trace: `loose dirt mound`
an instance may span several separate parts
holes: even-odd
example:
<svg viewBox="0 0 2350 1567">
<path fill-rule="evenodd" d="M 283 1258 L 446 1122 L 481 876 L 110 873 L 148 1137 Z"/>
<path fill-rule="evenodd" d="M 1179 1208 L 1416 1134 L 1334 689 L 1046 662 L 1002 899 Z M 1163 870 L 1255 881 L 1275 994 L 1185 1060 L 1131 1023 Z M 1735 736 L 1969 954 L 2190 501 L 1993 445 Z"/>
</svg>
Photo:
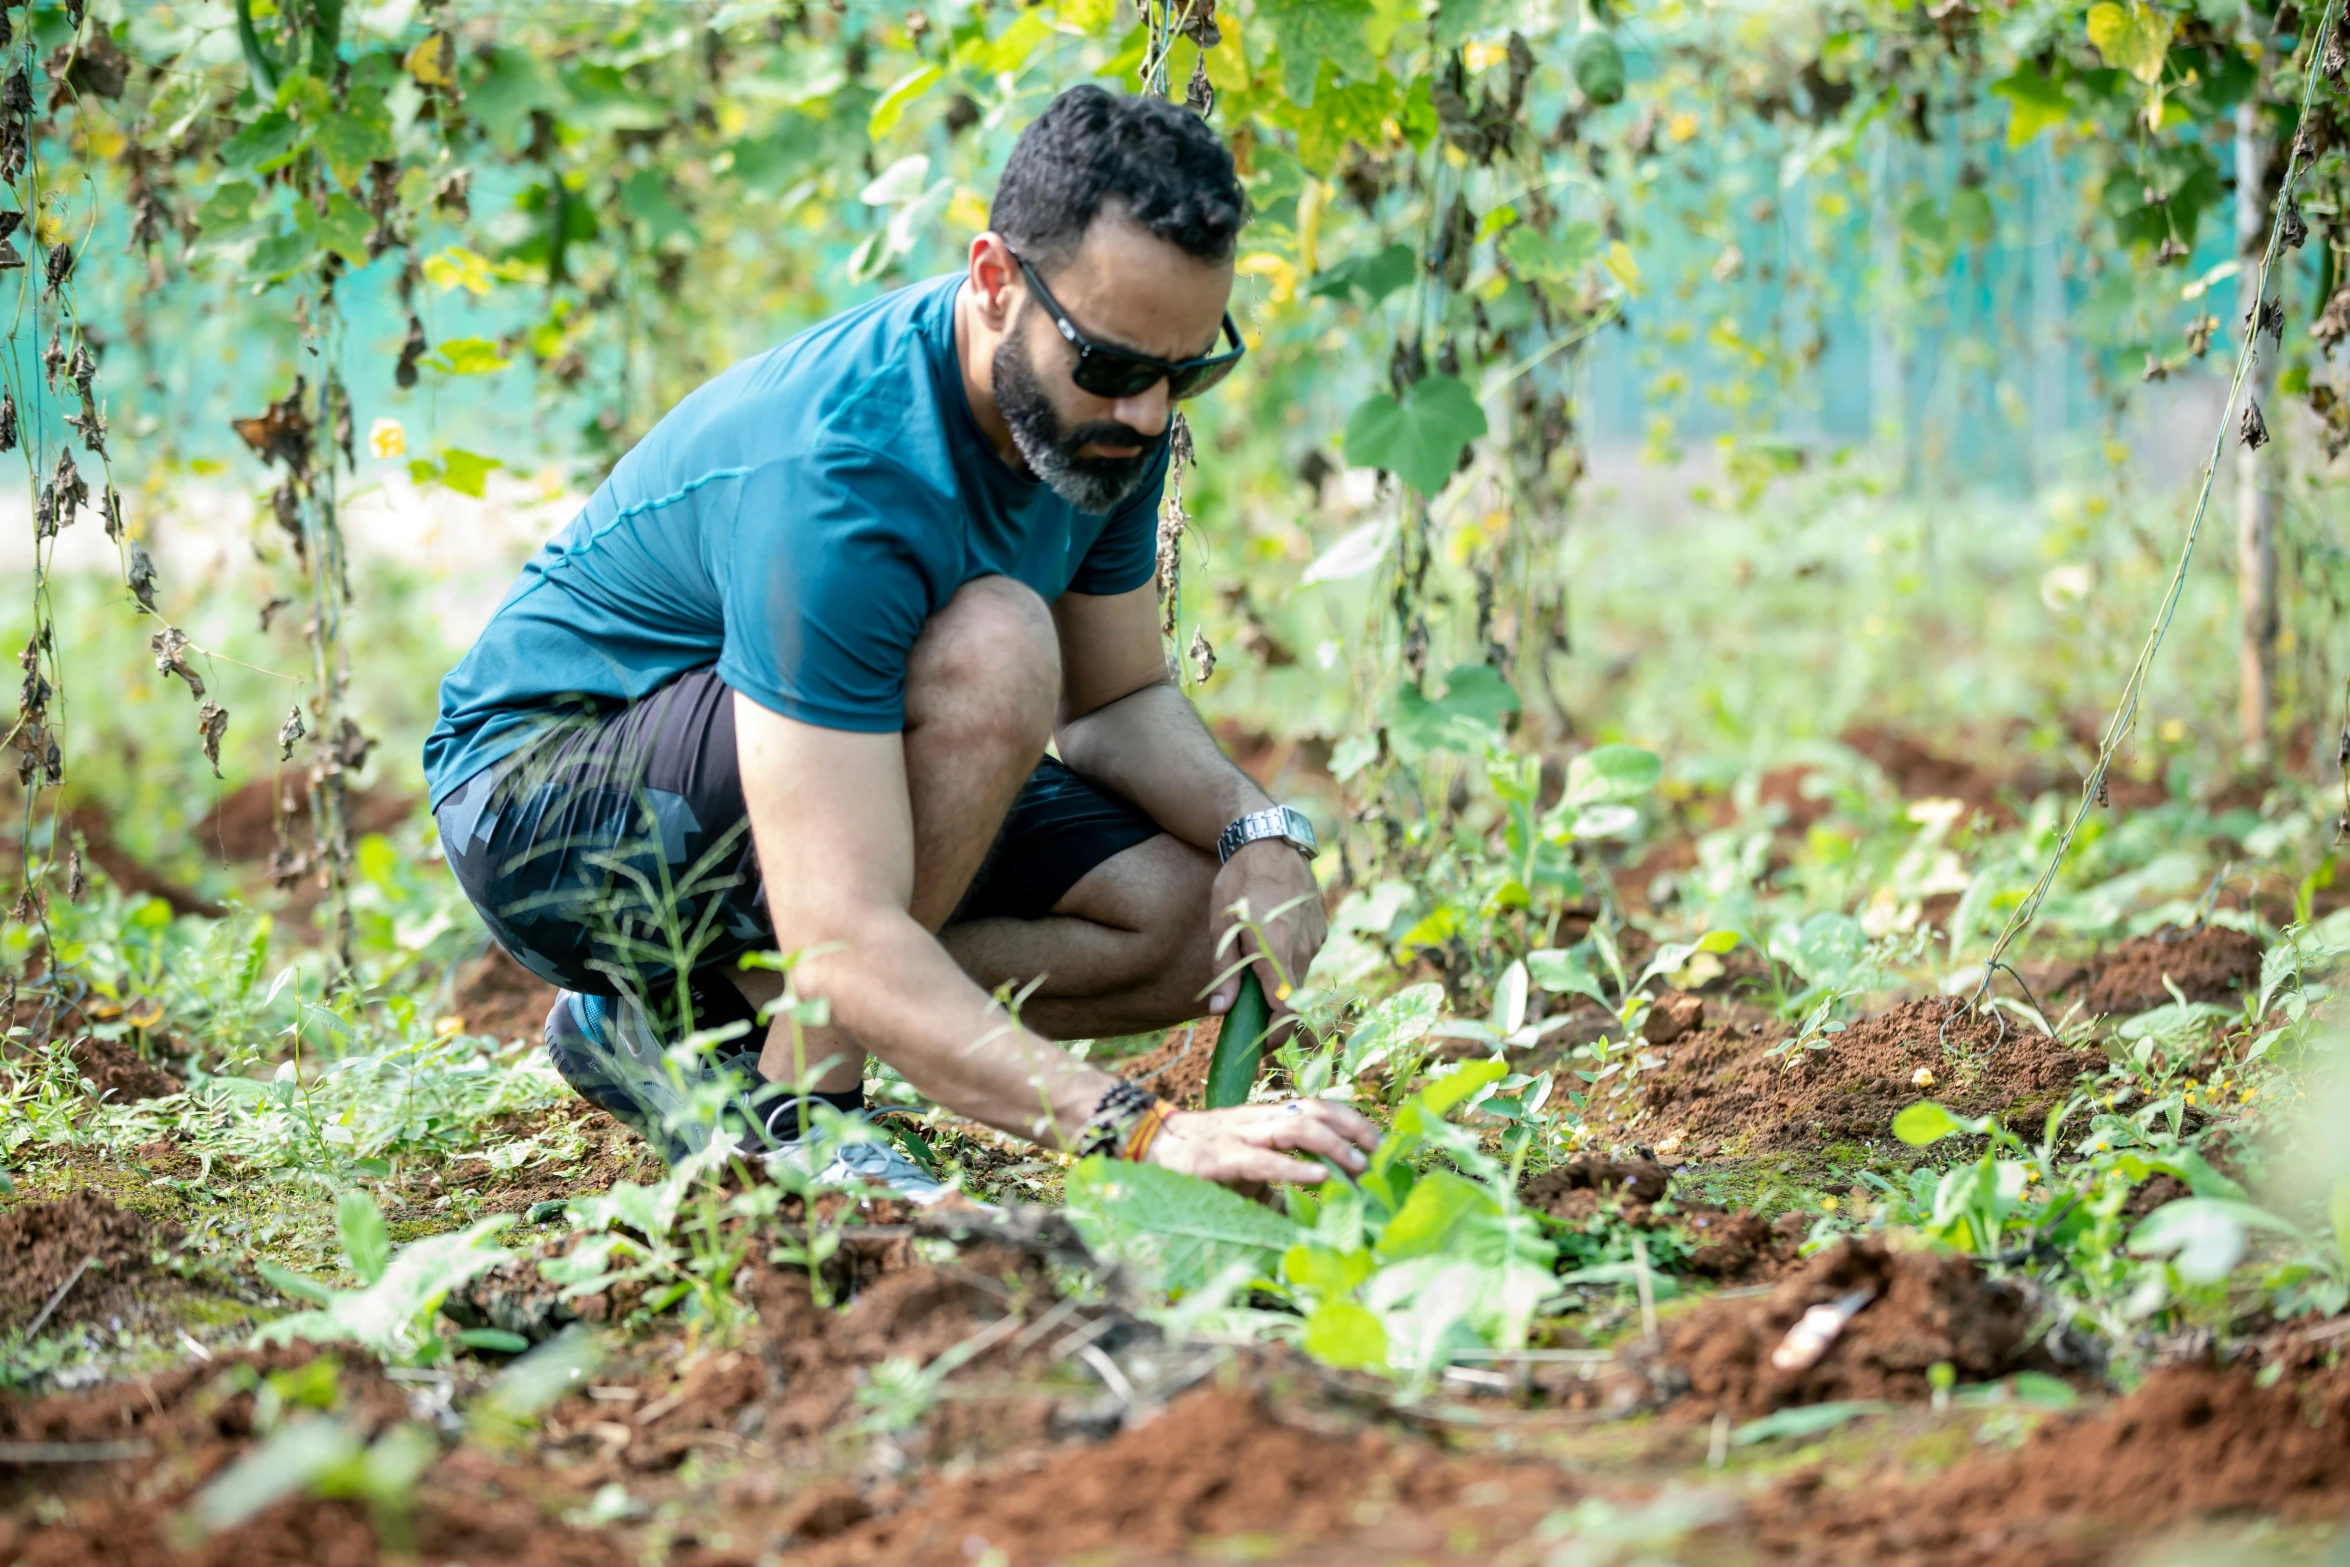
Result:
<svg viewBox="0 0 2350 1567">
<path fill-rule="evenodd" d="M 299 1496 L 215 1537 L 187 1539 L 179 1526 L 186 1503 L 203 1484 L 251 1447 L 258 1434 L 254 1380 L 313 1362 L 319 1351 L 302 1344 L 190 1366 L 147 1378 L 34 1402 L 0 1403 L 0 1440 L 38 1444 L 130 1443 L 101 1463 L 42 1463 L 35 1472 L 37 1508 L 0 1520 L 0 1558 L 18 1567 L 359 1567 L 392 1558 L 369 1511 L 355 1503 Z M 497 1562 L 503 1567 L 630 1567 L 638 1558 L 626 1535 L 576 1528 L 552 1520 L 533 1497 L 509 1494 L 519 1476 L 506 1472 L 484 1482 L 466 1471 L 486 1467 L 479 1453 L 460 1452 L 443 1459 L 420 1482 L 403 1519 L 410 1548 L 399 1560 Z M 367 1437 L 412 1414 L 409 1397 L 370 1365 L 346 1362 L 335 1369 L 336 1417 Z"/>
<path fill-rule="evenodd" d="M 1694 1212 L 1682 1222 L 1683 1231 L 1693 1243 L 1683 1269 L 1693 1275 L 1726 1283 L 1774 1279 L 1796 1264 L 1808 1224 L 1801 1213 L 1789 1213 L 1769 1222 L 1750 1210 L 1719 1211 L 1710 1209 Z"/>
<path fill-rule="evenodd" d="M 1874 1239 L 1844 1242 L 1818 1253 L 1795 1269 L 1766 1298 L 1708 1302 L 1666 1323 L 1661 1350 L 1662 1371 L 1650 1374 L 1683 1413 L 1702 1418 L 1723 1410 L 1741 1420 L 1796 1405 L 1855 1399 L 1923 1400 L 1929 1395 L 1928 1368 L 1940 1361 L 1954 1365 L 1961 1382 L 1987 1381 L 2037 1362 L 2028 1342 L 2033 1313 L 2017 1291 L 1990 1281 L 1967 1259 L 1945 1254 L 1900 1252 Z M 1859 1290 L 1870 1296 L 1813 1365 L 1781 1370 L 1771 1357 L 1809 1309 L 1848 1298 Z"/>
<path fill-rule="evenodd" d="M 182 1092 L 184 1084 L 169 1072 L 141 1058 L 128 1043 L 85 1036 L 72 1044 L 71 1055 L 84 1080 L 102 1097 L 120 1103 L 144 1101 Z"/>
<path fill-rule="evenodd" d="M 2323 1519 L 2350 1516 L 2350 1369 L 2262 1389 L 2252 1369 L 2187 1366 L 2158 1371 L 2137 1393 L 2101 1410 L 2047 1422 L 2018 1451 L 1978 1457 L 1922 1482 L 1876 1473 L 1831 1490 L 1816 1471 L 1793 1477 L 1758 1499 L 1738 1528 L 1767 1561 L 1830 1564 L 1864 1562 L 1899 1567 L 2086 1567 L 2135 1557 L 2134 1545 L 2192 1519 L 2237 1513 Z"/>
<path fill-rule="evenodd" d="M 1161 1097 L 1187 1108 L 1203 1108 L 1208 1069 L 1220 1034 L 1221 1017 L 1212 1017 L 1173 1028 L 1161 1045 L 1150 1051 L 1115 1064 L 1120 1074 L 1151 1089 Z"/>
<path fill-rule="evenodd" d="M 1647 1227 L 1656 1222 L 1651 1210 L 1666 1194 L 1670 1176 L 1661 1164 L 1646 1159 L 1616 1160 L 1586 1157 L 1529 1178 L 1520 1189 L 1520 1200 L 1528 1207 L 1573 1224 L 1583 1224 L 1613 1207 L 1630 1224 Z"/>
<path fill-rule="evenodd" d="M 297 846 L 306 846 L 309 834 L 307 792 L 295 778 L 281 796 L 279 780 L 258 776 L 222 798 L 213 811 L 197 826 L 194 837 L 200 851 L 232 862 L 265 863 L 278 848 L 277 817 L 283 806 L 288 834 Z M 350 791 L 349 806 L 353 836 L 389 832 L 423 808 L 422 799 L 393 789 L 355 788 Z"/>
<path fill-rule="evenodd" d="M 1640 1075 L 1640 1097 L 1649 1114 L 1641 1138 L 1660 1148 L 1677 1138 L 1692 1148 L 1731 1145 L 1738 1152 L 1811 1151 L 1842 1144 L 1889 1143 L 1891 1118 L 1908 1104 L 1931 1097 L 1967 1114 L 2002 1113 L 2029 1120 L 2084 1073 L 2106 1065 L 2101 1053 L 2072 1050 L 2011 1020 L 2004 1033 L 1992 1018 L 1964 1015 L 1953 999 L 1927 998 L 1909 1002 L 1826 1037 L 1824 1050 L 1797 1049 L 1771 1057 L 1770 1036 L 1707 1028 L 1662 1051 L 1664 1066 Z M 1930 1082 L 1918 1082 L 1921 1068 L 1932 1074 Z"/>
<path fill-rule="evenodd" d="M 47 1327 L 107 1319 L 134 1311 L 150 1274 L 152 1254 L 182 1238 L 178 1227 L 120 1208 L 104 1197 L 85 1190 L 56 1201 L 25 1203 L 0 1214 L 0 1328 L 27 1327 L 70 1278 L 74 1282 L 48 1320 Z"/>
<path fill-rule="evenodd" d="M 499 1039 L 542 1040 L 546 1017 L 556 998 L 556 989 L 537 978 L 494 943 L 487 951 L 458 969 L 452 1005 L 466 1032 Z"/>
<path fill-rule="evenodd" d="M 2128 1016 L 2171 1004 L 2173 997 L 2162 981 L 2167 977 L 2189 1001 L 2236 1005 L 2258 988 L 2264 948 L 2258 937 L 2233 929 L 2213 926 L 2189 933 L 2172 930 L 2135 938 L 2093 964 L 2084 1002 L 2092 1014 Z"/>
<path fill-rule="evenodd" d="M 1447 1506 L 1475 1479 L 1494 1480 L 1495 1465 L 1473 1466 L 1397 1443 L 1381 1432 L 1329 1436 L 1280 1424 L 1245 1392 L 1205 1389 L 1177 1398 L 1156 1421 L 1099 1445 L 1061 1449 L 1027 1472 L 977 1474 L 940 1484 L 894 1515 L 864 1521 L 802 1558 L 813 1567 L 963 1567 L 994 1550 L 1009 1567 L 1027 1567 L 1089 1556 L 1111 1561 L 1182 1550 L 1195 1539 L 1248 1533 L 1313 1538 L 1355 1532 L 1362 1504 L 1376 1496 L 1409 1517 Z M 1553 1496 L 1572 1494 L 1554 1481 Z"/>
</svg>

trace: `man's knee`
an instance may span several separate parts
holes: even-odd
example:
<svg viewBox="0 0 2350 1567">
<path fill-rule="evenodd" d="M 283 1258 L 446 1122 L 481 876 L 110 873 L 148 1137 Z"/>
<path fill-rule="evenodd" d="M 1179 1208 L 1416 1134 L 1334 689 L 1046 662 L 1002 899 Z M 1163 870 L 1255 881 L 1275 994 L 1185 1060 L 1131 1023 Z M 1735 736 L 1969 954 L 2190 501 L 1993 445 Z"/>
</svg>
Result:
<svg viewBox="0 0 2350 1567">
<path fill-rule="evenodd" d="M 1057 637 L 1049 609 L 1034 591 L 1006 577 L 988 576 L 966 583 L 930 621 L 913 649 L 908 670 L 907 727 L 947 727 L 983 740 L 999 739 L 1026 753 L 1041 754 L 1052 734 L 1059 704 L 1061 672 Z"/>
</svg>

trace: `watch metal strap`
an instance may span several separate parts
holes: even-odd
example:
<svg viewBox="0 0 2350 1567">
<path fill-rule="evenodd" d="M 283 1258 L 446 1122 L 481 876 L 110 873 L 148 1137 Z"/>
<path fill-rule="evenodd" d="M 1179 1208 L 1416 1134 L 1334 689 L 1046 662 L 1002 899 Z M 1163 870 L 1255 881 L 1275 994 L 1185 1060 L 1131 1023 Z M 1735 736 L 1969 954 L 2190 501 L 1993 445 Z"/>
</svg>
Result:
<svg viewBox="0 0 2350 1567">
<path fill-rule="evenodd" d="M 1275 838 L 1287 841 L 1310 859 L 1319 851 L 1310 821 L 1303 814 L 1288 806 L 1275 806 L 1242 815 L 1229 825 L 1219 837 L 1217 847 L 1220 861 L 1228 861 L 1241 847 L 1253 842 Z"/>
</svg>

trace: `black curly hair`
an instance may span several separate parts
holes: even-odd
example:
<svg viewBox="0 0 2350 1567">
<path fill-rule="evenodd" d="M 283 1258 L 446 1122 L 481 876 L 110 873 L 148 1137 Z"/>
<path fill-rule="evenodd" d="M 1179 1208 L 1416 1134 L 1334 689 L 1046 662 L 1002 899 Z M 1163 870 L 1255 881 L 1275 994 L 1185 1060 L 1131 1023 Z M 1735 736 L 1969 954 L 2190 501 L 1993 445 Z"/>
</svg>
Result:
<svg viewBox="0 0 2350 1567">
<path fill-rule="evenodd" d="M 1019 136 L 995 192 L 989 226 L 1048 276 L 1073 257 L 1092 221 L 1105 206 L 1194 257 L 1211 262 L 1229 259 L 1248 213 L 1230 152 L 1199 116 L 1156 95 L 1120 95 L 1088 83 L 1063 92 Z"/>
</svg>

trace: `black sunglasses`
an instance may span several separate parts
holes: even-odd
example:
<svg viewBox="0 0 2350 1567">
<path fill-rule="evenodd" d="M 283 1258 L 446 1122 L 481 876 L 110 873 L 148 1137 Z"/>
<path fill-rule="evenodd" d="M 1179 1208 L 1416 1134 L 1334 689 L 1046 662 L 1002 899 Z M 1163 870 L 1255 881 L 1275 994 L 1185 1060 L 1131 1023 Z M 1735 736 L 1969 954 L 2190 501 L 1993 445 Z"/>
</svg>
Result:
<svg viewBox="0 0 2350 1567">
<path fill-rule="evenodd" d="M 1006 247 L 1062 335 L 1078 352 L 1071 378 L 1079 388 L 1097 397 L 1116 399 L 1138 395 L 1162 379 L 1168 382 L 1170 398 L 1177 400 L 1198 396 L 1222 381 L 1246 350 L 1229 312 L 1222 316 L 1222 336 L 1232 344 L 1227 352 L 1172 362 L 1092 341 L 1069 318 L 1028 261 Z"/>
</svg>

